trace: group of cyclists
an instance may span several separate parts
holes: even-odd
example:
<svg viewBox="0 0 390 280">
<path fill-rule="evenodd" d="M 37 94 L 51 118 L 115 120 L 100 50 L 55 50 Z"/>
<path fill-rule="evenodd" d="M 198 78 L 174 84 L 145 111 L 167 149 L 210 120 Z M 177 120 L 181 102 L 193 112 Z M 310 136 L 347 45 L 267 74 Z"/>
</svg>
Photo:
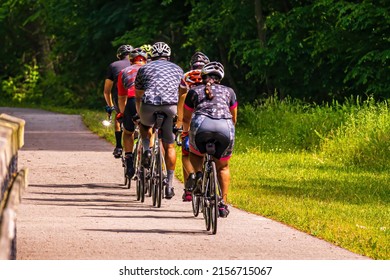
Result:
<svg viewBox="0 0 390 280">
<path fill-rule="evenodd" d="M 229 213 L 227 202 L 230 174 L 228 163 L 233 151 L 237 116 L 237 101 L 235 92 L 230 88 L 219 83 L 224 77 L 224 66 L 217 61 L 211 62 L 205 54 L 197 51 L 190 60 L 191 69 L 185 74 L 181 67 L 170 61 L 171 49 L 167 43 L 157 42 L 152 45 L 145 45 L 135 48 L 130 45 L 123 45 L 118 48 L 117 53 L 118 60 L 109 65 L 104 85 L 104 95 L 107 106 L 105 108 L 107 113 L 116 112 L 115 125 L 115 134 L 116 144 L 113 154 L 115 158 L 125 157 L 128 177 L 132 178 L 135 172 L 133 162 L 134 131 L 137 123 L 140 131 L 143 150 L 141 162 L 144 168 L 149 168 L 152 154 L 150 148 L 156 112 L 163 112 L 166 116 L 162 128 L 162 141 L 167 171 L 168 183 L 164 191 L 164 198 L 171 199 L 175 194 L 173 184 L 174 172 L 176 164 L 176 155 L 174 125 L 181 131 L 184 186 L 183 201 L 191 201 L 193 192 L 200 193 L 199 187 L 202 176 L 202 166 L 207 140 L 202 132 L 211 132 L 219 136 L 214 157 L 217 168 L 218 178 L 222 191 L 222 197 L 218 205 L 220 217 L 227 217 Z M 173 123 L 176 116 L 178 121 Z"/>
</svg>

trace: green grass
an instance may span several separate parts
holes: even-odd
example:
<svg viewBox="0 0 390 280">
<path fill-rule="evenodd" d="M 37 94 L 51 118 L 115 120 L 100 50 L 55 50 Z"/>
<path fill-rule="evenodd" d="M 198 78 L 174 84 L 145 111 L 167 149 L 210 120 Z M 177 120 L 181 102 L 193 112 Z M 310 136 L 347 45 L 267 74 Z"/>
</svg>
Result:
<svg viewBox="0 0 390 280">
<path fill-rule="evenodd" d="M 283 153 L 261 152 L 254 150 L 247 153 L 235 154 L 231 159 L 232 182 L 229 195 L 229 202 L 235 206 L 252 213 L 259 214 L 284 223 L 357 253 L 376 259 L 390 259 L 390 192 L 388 184 L 390 180 L 390 172 L 372 172 L 355 169 L 347 169 L 340 165 L 325 163 L 314 154 L 304 153 Z"/>
</svg>

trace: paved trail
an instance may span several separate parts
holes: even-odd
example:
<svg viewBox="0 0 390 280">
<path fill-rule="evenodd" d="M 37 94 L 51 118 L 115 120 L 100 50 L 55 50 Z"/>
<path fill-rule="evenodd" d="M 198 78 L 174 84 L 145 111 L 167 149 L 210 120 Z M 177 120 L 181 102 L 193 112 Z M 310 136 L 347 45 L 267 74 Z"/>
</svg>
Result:
<svg viewBox="0 0 390 280">
<path fill-rule="evenodd" d="M 57 114 L 40 110 L 7 108 L 0 108 L 0 112 L 26 119 L 25 146 L 19 153 L 19 167 L 29 167 L 29 185 L 24 194 L 22 203 L 18 210 L 17 237 L 17 259 L 56 260 L 70 259 L 75 260 L 85 259 L 98 260 L 105 259 L 128 260 L 146 259 L 183 260 L 191 259 L 204 260 L 213 259 L 226 260 L 252 260 L 265 259 L 269 260 L 346 259 L 352 260 L 365 258 L 274 221 L 233 208 L 227 219 L 220 219 L 218 233 L 214 236 L 205 231 L 203 219 L 193 217 L 190 203 L 181 202 L 182 185 L 176 180 L 175 185 L 176 195 L 171 201 L 163 200 L 162 207 L 158 209 L 151 206 L 151 199 L 147 198 L 144 204 L 136 201 L 134 184 L 130 190 L 121 185 L 123 180 L 120 160 L 114 159 L 112 155 L 113 145 L 88 131 L 82 123 L 80 116 Z"/>
</svg>

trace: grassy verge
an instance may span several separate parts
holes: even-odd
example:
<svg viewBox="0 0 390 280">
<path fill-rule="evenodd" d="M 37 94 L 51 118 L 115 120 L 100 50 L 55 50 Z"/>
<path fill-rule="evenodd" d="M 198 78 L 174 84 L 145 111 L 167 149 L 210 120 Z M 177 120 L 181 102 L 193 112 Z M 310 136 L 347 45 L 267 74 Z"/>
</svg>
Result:
<svg viewBox="0 0 390 280">
<path fill-rule="evenodd" d="M 374 172 L 342 167 L 344 166 L 325 163 L 314 154 L 304 153 L 282 153 L 260 152 L 254 150 L 244 154 L 235 154 L 231 161 L 232 181 L 230 192 L 230 203 L 244 210 L 274 219 L 352 251 L 376 259 L 390 259 L 390 212 L 389 203 L 390 193 L 388 183 L 390 179 L 390 172 Z"/>
</svg>

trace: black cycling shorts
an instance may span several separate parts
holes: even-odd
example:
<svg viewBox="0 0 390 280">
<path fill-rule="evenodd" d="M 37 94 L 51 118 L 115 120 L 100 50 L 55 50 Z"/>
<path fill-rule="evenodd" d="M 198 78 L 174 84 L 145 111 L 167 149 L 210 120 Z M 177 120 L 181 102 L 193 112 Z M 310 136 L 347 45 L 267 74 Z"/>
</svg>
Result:
<svg viewBox="0 0 390 280">
<path fill-rule="evenodd" d="M 135 125 L 133 121 L 133 117 L 136 113 L 136 101 L 135 97 L 130 97 L 132 98 L 128 98 L 127 101 L 124 113 L 123 126 L 127 131 L 134 132 L 135 128 Z"/>
</svg>

